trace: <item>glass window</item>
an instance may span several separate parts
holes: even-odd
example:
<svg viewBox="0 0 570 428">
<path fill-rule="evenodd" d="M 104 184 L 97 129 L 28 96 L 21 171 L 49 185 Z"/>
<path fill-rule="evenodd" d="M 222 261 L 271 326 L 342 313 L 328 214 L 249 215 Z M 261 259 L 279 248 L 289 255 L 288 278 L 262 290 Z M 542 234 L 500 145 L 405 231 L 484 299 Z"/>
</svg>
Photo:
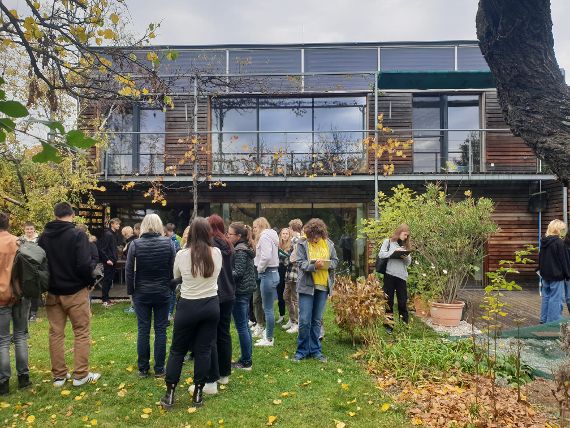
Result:
<svg viewBox="0 0 570 428">
<path fill-rule="evenodd" d="M 161 110 L 139 110 L 140 121 L 139 164 L 139 172 L 146 174 L 157 174 L 164 173 L 165 127 L 165 113 Z"/>
<path fill-rule="evenodd" d="M 122 112 L 115 112 L 109 118 L 109 130 L 116 134 L 110 134 L 110 140 L 107 155 L 107 170 L 109 174 L 129 174 L 133 172 L 132 158 L 133 152 L 133 116 L 132 111 L 126 111 Z"/>
</svg>

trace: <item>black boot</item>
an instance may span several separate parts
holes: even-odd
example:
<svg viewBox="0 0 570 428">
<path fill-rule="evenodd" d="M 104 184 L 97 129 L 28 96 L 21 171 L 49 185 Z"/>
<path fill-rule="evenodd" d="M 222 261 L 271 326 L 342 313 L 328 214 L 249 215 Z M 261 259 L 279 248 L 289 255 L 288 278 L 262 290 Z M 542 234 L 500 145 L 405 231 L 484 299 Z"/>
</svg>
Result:
<svg viewBox="0 0 570 428">
<path fill-rule="evenodd" d="M 194 407 L 201 407 L 203 404 L 203 392 L 204 384 L 197 384 L 194 389 L 192 403 Z"/>
<path fill-rule="evenodd" d="M 167 389 L 165 395 L 160 401 L 161 405 L 163 409 L 168 410 L 174 405 L 174 396 L 176 385 L 177 384 L 167 384 Z"/>
<path fill-rule="evenodd" d="M 32 383 L 29 378 L 29 374 L 18 375 L 18 388 L 21 389 L 28 387 L 32 385 Z"/>
<path fill-rule="evenodd" d="M 0 396 L 8 395 L 9 391 L 9 379 L 4 380 L 6 381 L 0 382 Z"/>
</svg>

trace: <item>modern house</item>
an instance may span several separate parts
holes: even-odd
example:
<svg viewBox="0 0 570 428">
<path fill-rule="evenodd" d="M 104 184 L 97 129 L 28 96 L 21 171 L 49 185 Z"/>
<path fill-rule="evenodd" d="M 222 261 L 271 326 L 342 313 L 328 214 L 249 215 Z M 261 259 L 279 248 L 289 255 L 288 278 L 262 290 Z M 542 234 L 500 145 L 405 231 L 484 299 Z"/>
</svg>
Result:
<svg viewBox="0 0 570 428">
<path fill-rule="evenodd" d="M 522 140 L 512 135 L 503 120 L 488 67 L 475 41 L 443 41 L 433 42 L 301 44 L 279 45 L 237 45 L 154 47 L 134 53 L 144 58 L 149 49 L 161 56 L 173 48 L 179 55 L 175 61 L 161 63 L 159 74 L 170 86 L 174 107 L 164 109 L 134 102 L 110 116 L 109 125 L 112 137 L 107 150 L 94 153 L 106 191 L 96 195 L 106 216 L 119 217 L 128 224 L 138 221 L 148 212 L 158 212 L 165 221 L 176 223 L 180 231 L 188 224 L 193 208 L 193 173 L 198 172 L 198 214 L 220 213 L 227 221 L 241 220 L 250 223 L 258 216 L 266 216 L 271 224 L 281 228 L 292 218 L 322 217 L 328 225 L 341 258 L 364 271 L 369 256 L 365 241 L 357 238 L 356 226 L 362 218 L 377 215 L 374 205 L 375 191 L 385 191 L 401 183 L 419 190 L 428 182 L 442 182 L 450 193 L 461 196 L 469 188 L 475 196 L 488 196 L 496 202 L 496 220 L 502 229 L 488 244 L 485 268 L 490 270 L 524 244 L 535 244 L 551 218 L 567 218 L 566 190 L 544 167 Z M 390 161 L 385 153 L 379 160 L 366 140 L 375 136 L 385 142 L 388 138 L 413 139 L 413 144 L 399 146 Z M 166 196 L 166 205 L 151 202 L 158 187 Z M 377 131 L 377 116 L 393 131 L 389 134 Z M 384 175 L 384 164 L 394 166 L 392 175 Z M 86 116 L 102 113 L 93 105 Z"/>
</svg>

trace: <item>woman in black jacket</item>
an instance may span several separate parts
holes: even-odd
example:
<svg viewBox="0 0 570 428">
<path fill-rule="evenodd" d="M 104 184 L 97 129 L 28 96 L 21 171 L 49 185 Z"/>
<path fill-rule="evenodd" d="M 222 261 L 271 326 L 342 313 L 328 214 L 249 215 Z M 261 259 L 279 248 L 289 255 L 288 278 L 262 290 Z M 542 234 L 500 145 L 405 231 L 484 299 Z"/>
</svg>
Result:
<svg viewBox="0 0 570 428">
<path fill-rule="evenodd" d="M 171 240 L 163 236 L 163 225 L 159 216 L 155 214 L 147 214 L 142 222 L 140 238 L 130 242 L 125 269 L 128 294 L 132 296 L 138 324 L 137 349 L 139 377 L 147 377 L 150 367 L 150 338 L 151 320 L 154 315 L 154 330 L 155 334 L 154 349 L 154 371 L 155 377 L 163 377 L 165 373 L 165 363 L 169 304 L 171 292 L 169 284 L 173 276 L 173 268 L 176 252 Z"/>
<path fill-rule="evenodd" d="M 235 284 L 232 271 L 234 252 L 233 246 L 228 239 L 225 233 L 225 227 L 223 219 L 218 214 L 214 214 L 208 217 L 208 222 L 212 228 L 213 240 L 212 244 L 221 251 L 223 261 L 222 268 L 217 280 L 220 311 L 220 316 L 217 331 L 217 336 L 216 345 L 212 350 L 212 360 L 210 372 L 207 381 L 208 383 L 215 382 L 222 384 L 228 384 L 231 371 L 231 366 L 232 346 L 230 329 L 232 310 L 235 299 Z"/>
<path fill-rule="evenodd" d="M 254 259 L 255 253 L 251 243 L 251 230 L 241 222 L 235 222 L 230 225 L 228 229 L 228 238 L 235 248 L 235 254 L 233 268 L 233 272 L 236 288 L 236 296 L 233 311 L 234 323 L 237 331 L 240 344 L 241 355 L 239 360 L 232 364 L 232 368 L 247 370 L 252 370 L 252 333 L 248 326 L 248 320 L 250 301 L 253 293 L 256 288 L 256 269 L 254 265 Z"/>
</svg>

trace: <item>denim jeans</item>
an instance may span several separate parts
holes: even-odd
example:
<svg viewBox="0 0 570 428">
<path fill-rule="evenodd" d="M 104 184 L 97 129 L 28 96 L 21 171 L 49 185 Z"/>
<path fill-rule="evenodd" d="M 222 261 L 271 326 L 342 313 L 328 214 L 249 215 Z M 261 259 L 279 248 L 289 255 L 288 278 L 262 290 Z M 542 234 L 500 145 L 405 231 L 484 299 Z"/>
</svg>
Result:
<svg viewBox="0 0 570 428">
<path fill-rule="evenodd" d="M 570 280 L 568 280 L 564 282 L 565 288 L 565 301 L 570 315 Z"/>
<path fill-rule="evenodd" d="M 563 304 L 565 292 L 565 286 L 564 281 L 547 281 L 543 279 L 542 282 L 542 297 L 541 308 L 540 323 L 546 323 L 553 322 L 562 319 Z"/>
<path fill-rule="evenodd" d="M 176 294 L 173 290 L 171 293 L 171 295 L 169 301 L 169 307 L 168 312 L 171 317 L 174 312 L 174 311 L 176 304 Z"/>
<path fill-rule="evenodd" d="M 29 373 L 28 360 L 28 317 L 30 305 L 30 301 L 24 298 L 18 303 L 13 306 L 0 306 L 0 382 L 4 382 L 11 377 L 10 355 L 10 345 L 11 339 L 10 328 L 10 324 L 13 323 L 13 337 L 15 348 L 15 353 L 16 367 L 18 376 Z"/>
<path fill-rule="evenodd" d="M 263 309 L 265 316 L 266 332 L 266 336 L 269 340 L 273 338 L 274 327 L 275 323 L 274 310 L 274 302 L 276 298 L 276 289 L 279 283 L 279 274 L 277 268 L 267 268 L 265 272 L 258 274 L 261 281 L 260 287 Z"/>
<path fill-rule="evenodd" d="M 318 357 L 322 355 L 322 349 L 319 337 L 321 331 L 322 319 L 328 296 L 328 292 L 315 289 L 313 295 L 299 293 L 299 325 L 298 344 L 296 354 L 298 358 L 313 357 Z"/>
<path fill-rule="evenodd" d="M 252 336 L 251 331 L 248 326 L 248 318 L 251 294 L 237 294 L 236 297 L 233 309 L 233 314 L 234 322 L 238 336 L 240 345 L 241 355 L 239 361 L 245 364 L 248 364 L 252 362 Z"/>
<path fill-rule="evenodd" d="M 152 294 L 136 293 L 132 297 L 138 325 L 137 348 L 138 360 L 137 362 L 139 371 L 147 372 L 150 368 L 150 334 L 153 312 L 154 314 L 154 330 L 155 334 L 154 345 L 154 373 L 163 373 L 165 369 L 166 346 L 167 338 L 168 315 L 170 296 L 162 294 Z"/>
</svg>

